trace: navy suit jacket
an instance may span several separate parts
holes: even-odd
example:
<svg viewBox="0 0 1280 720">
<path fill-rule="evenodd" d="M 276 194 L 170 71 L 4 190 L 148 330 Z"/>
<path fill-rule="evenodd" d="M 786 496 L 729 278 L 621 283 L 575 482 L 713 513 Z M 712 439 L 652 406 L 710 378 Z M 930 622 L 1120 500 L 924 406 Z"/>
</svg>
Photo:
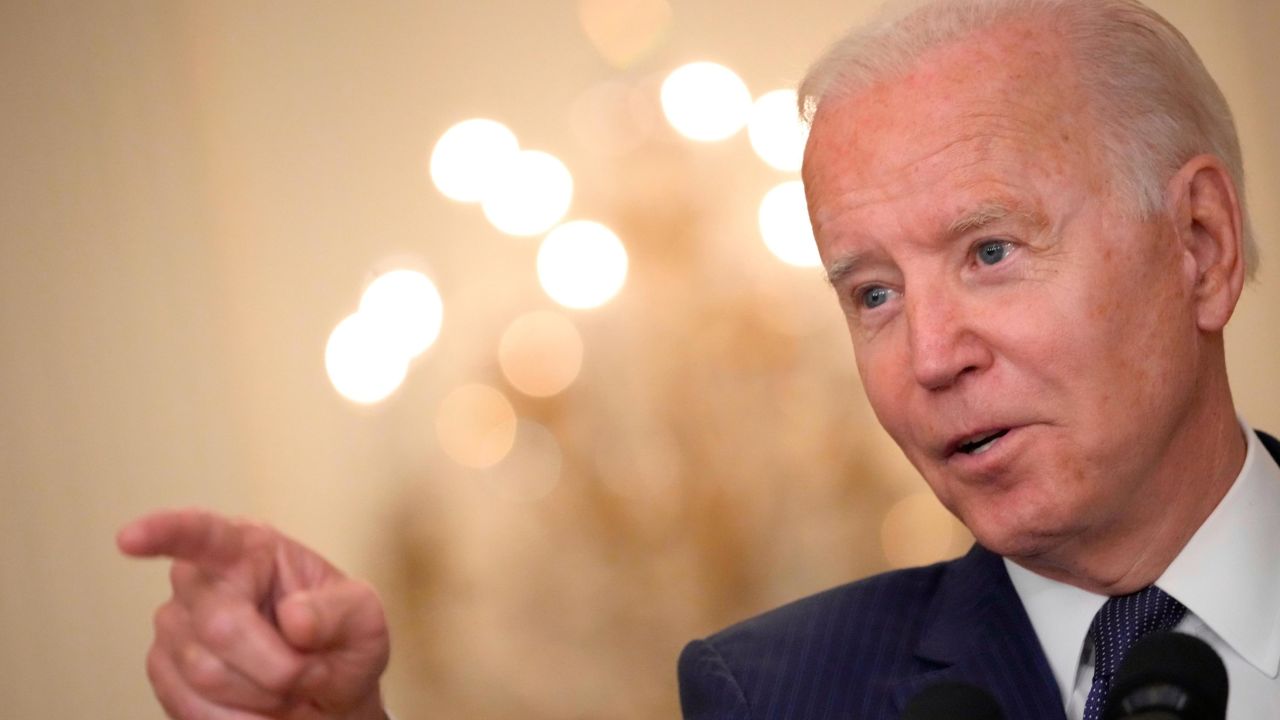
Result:
<svg viewBox="0 0 1280 720">
<path fill-rule="evenodd" d="M 976 545 L 965 557 L 931 566 L 887 573 L 811 596 L 746 621 L 685 647 L 679 662 L 680 694 L 685 720 L 899 720 L 907 701 L 921 689 L 941 680 L 957 680 L 984 688 L 999 702 L 1007 720 L 1066 720 L 1060 693 L 1031 624 L 1000 557 Z M 1259 432 L 1268 452 L 1280 463 L 1280 442 Z"/>
</svg>

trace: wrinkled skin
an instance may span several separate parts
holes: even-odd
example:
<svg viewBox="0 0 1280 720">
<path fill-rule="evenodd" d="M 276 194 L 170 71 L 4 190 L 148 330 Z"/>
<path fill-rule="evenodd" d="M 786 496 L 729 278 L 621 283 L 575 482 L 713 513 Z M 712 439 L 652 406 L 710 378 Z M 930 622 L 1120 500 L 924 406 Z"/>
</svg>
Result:
<svg viewBox="0 0 1280 720">
<path fill-rule="evenodd" d="M 267 526 L 230 520 L 198 509 L 150 514 L 124 527 L 116 537 L 120 550 L 133 557 L 171 557 L 172 597 L 155 612 L 155 637 L 147 658 L 147 672 L 157 697 L 169 717 L 181 720 L 382 720 L 378 680 L 388 660 L 388 634 L 380 602 L 370 586 L 347 577 L 315 553 Z"/>
<path fill-rule="evenodd" d="M 1112 595 L 1152 583 L 1222 497 L 1243 462 L 1244 444 L 1227 387 L 1221 333 L 1243 286 L 1239 210 L 1233 185 L 1221 163 L 1210 155 L 1193 158 L 1169 180 L 1167 215 L 1143 219 L 1113 192 L 1085 97 L 1074 83 L 1070 56 L 1050 33 L 1030 25 L 1011 25 L 973 42 L 963 41 L 929 52 L 907 76 L 820 103 L 807 148 L 804 175 L 815 237 L 847 319 L 864 388 L 878 418 L 945 505 L 966 524 L 984 546 L 1046 576 Z M 970 444 L 999 432 L 1005 433 L 976 454 Z"/>
</svg>

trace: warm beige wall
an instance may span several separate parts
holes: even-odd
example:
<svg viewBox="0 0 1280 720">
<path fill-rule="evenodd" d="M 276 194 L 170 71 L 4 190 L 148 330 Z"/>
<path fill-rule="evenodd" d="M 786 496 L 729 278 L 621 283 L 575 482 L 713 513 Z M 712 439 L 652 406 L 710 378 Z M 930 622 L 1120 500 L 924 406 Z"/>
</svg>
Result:
<svg viewBox="0 0 1280 720">
<path fill-rule="evenodd" d="M 1249 287 L 1227 334 L 1229 366 L 1238 407 L 1250 421 L 1262 428 L 1280 428 L 1280 394 L 1273 388 L 1280 342 L 1280 223 L 1280 139 L 1275 130 L 1276 117 L 1280 117 L 1280 79 L 1274 71 L 1275 33 L 1280 27 L 1280 4 L 1269 2 L 1198 3 L 1185 0 L 1157 5 L 1187 33 L 1219 80 L 1234 109 L 1245 152 L 1249 200 L 1263 258 L 1257 282 Z"/>
<path fill-rule="evenodd" d="M 570 0 L 409 3 L 171 3 L 158 1 L 6 3 L 0 13 L 0 419 L 0 693 L 6 717 L 157 718 L 140 668 L 151 608 L 164 591 L 164 571 L 117 559 L 110 538 L 119 522 L 145 509 L 169 504 L 202 504 L 273 519 L 363 575 L 382 572 L 371 548 L 390 494 L 404 476 L 405 412 L 357 412 L 333 396 L 318 360 L 328 330 L 353 304 L 366 275 L 385 258 L 426 249 L 443 277 L 496 245 L 474 235 L 476 219 L 439 200 L 424 182 L 420 162 L 435 135 L 457 119 L 481 113 L 512 118 L 537 146 L 568 150 L 563 109 L 581 89 L 610 75 L 581 40 Z M 1280 81 L 1271 69 L 1280 5 L 1265 2 L 1168 0 L 1156 4 L 1185 29 L 1220 79 L 1238 114 L 1249 162 L 1253 208 L 1266 260 L 1230 332 L 1232 372 L 1241 408 L 1260 426 L 1280 429 L 1280 388 L 1271 376 L 1280 332 L 1274 309 L 1280 301 L 1280 146 L 1271 127 L 1280 110 Z M 769 9 L 732 0 L 678 2 L 674 23 L 649 72 L 705 55 L 731 63 L 756 90 L 789 81 L 849 13 L 843 0 L 803 2 Z M 468 276 L 447 281 L 459 293 L 484 279 Z M 493 322 L 482 307 L 474 322 Z"/>
<path fill-rule="evenodd" d="M 158 503 L 206 502 L 226 508 L 240 504 L 246 490 L 244 445 L 227 391 L 230 382 L 219 275 L 209 271 L 212 239 L 202 187 L 201 155 L 192 132 L 198 113 L 181 76 L 182 40 L 177 16 L 162 4 L 7 3 L 0 12 L 0 148 L 0 325 L 4 337 L 0 358 L 0 688 L 7 717 L 158 717 L 147 704 L 139 651 L 147 632 L 147 609 L 162 590 L 162 576 L 130 568 L 116 558 L 111 540 L 116 524 L 141 508 Z"/>
</svg>

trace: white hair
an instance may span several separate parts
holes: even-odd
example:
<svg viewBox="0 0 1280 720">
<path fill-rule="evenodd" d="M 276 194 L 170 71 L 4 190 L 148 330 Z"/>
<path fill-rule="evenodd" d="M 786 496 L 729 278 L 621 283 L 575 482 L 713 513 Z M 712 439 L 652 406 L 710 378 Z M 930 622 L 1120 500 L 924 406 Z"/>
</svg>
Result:
<svg viewBox="0 0 1280 720">
<path fill-rule="evenodd" d="M 855 28 L 829 48 L 810 68 L 798 90 L 801 115 L 810 123 L 822 100 L 855 95 L 876 83 L 906 74 L 926 52 L 1009 22 L 1040 20 L 1066 41 L 1099 129 L 1098 143 L 1109 165 L 1115 190 L 1145 219 L 1163 212 L 1166 182 L 1193 156 L 1208 152 L 1223 161 L 1236 187 L 1242 212 L 1246 277 L 1254 277 L 1260 255 L 1245 206 L 1243 158 L 1232 114 L 1223 94 L 1186 38 L 1164 18 L 1135 0 L 916 0 L 886 8 L 869 25 Z"/>
</svg>

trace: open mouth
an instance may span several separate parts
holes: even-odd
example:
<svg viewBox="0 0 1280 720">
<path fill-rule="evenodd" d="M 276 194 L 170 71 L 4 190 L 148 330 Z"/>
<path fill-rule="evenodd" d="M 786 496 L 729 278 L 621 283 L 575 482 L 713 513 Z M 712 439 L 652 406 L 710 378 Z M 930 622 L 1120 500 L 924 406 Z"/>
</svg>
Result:
<svg viewBox="0 0 1280 720">
<path fill-rule="evenodd" d="M 1008 433 L 1010 429 L 1007 428 L 983 434 L 961 443 L 957 447 L 957 451 L 969 455 L 979 455 L 985 452 L 995 445 L 997 441 Z"/>
</svg>

